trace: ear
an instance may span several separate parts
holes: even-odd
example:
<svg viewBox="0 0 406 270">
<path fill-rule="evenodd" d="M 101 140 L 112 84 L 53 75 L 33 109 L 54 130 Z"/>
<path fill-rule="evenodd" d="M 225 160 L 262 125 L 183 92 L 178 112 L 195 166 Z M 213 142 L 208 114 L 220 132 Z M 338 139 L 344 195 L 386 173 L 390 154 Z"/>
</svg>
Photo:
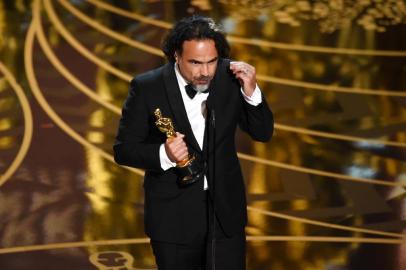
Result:
<svg viewBox="0 0 406 270">
<path fill-rule="evenodd" d="M 175 61 L 177 62 L 178 61 L 178 57 L 176 51 L 174 54 Z"/>
</svg>

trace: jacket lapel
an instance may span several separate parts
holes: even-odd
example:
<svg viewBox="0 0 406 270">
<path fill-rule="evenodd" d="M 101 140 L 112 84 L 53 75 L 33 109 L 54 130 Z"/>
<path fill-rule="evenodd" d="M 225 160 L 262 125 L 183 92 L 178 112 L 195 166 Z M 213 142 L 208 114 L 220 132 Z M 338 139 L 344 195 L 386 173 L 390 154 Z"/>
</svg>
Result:
<svg viewBox="0 0 406 270">
<path fill-rule="evenodd" d="M 172 63 L 167 63 L 164 68 L 163 74 L 167 96 L 171 110 L 173 112 L 176 131 L 184 134 L 186 143 L 190 146 L 196 151 L 200 152 L 201 150 L 195 137 L 188 119 L 186 111 L 175 74 L 174 68 Z"/>
</svg>

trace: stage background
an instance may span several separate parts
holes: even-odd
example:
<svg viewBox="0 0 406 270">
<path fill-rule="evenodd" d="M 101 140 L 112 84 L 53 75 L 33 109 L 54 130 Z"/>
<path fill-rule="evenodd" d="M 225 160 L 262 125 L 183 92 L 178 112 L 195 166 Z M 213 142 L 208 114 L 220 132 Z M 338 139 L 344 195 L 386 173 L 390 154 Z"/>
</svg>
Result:
<svg viewBox="0 0 406 270">
<path fill-rule="evenodd" d="M 247 230 L 247 269 L 298 270 L 406 270 L 406 264 L 406 162 L 406 5 L 404 1 L 388 0 L 251 1 L 247 0 L 142 1 L 60 0 L 11 1 L 1 0 L 0 8 L 0 270 L 57 269 L 155 269 L 154 261 L 148 240 L 143 232 L 143 204 L 142 171 L 118 166 L 112 160 L 112 147 L 122 104 L 127 95 L 129 80 L 136 75 L 165 63 L 160 47 L 163 36 L 176 20 L 192 14 L 209 15 L 223 25 L 232 47 L 232 58 L 248 62 L 256 67 L 259 85 L 275 113 L 276 129 L 272 141 L 266 144 L 254 142 L 240 131 L 236 136 L 239 156 L 246 182 L 249 219 Z"/>
</svg>

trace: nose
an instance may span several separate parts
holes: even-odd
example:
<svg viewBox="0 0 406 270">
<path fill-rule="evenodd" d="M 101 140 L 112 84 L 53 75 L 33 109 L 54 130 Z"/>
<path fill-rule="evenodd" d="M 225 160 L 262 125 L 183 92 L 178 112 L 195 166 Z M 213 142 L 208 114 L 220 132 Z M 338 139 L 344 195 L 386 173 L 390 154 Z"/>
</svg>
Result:
<svg viewBox="0 0 406 270">
<path fill-rule="evenodd" d="M 209 74 L 209 67 L 207 63 L 205 63 L 201 65 L 201 69 L 200 72 L 202 76 L 208 76 Z"/>
</svg>

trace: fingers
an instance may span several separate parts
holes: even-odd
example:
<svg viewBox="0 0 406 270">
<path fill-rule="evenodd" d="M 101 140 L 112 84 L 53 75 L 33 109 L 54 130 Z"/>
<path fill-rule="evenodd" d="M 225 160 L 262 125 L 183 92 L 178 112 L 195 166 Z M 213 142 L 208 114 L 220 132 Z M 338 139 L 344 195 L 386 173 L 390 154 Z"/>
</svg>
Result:
<svg viewBox="0 0 406 270">
<path fill-rule="evenodd" d="M 252 66 L 244 62 L 240 62 L 232 61 L 234 62 L 230 62 L 230 68 L 234 75 L 236 75 L 236 77 L 249 77 L 253 75 L 255 75 L 255 68 Z"/>
<path fill-rule="evenodd" d="M 252 76 L 249 73 L 249 71 L 243 70 L 238 70 L 237 72 L 236 70 L 234 74 L 236 78 L 240 80 L 240 84 L 241 82 L 243 86 L 244 85 L 246 81 L 250 80 Z"/>
<path fill-rule="evenodd" d="M 249 96 L 251 96 L 251 95 L 255 89 L 256 85 L 256 71 L 254 67 L 244 62 L 236 61 L 232 61 L 234 62 L 230 62 L 230 69 L 238 80 L 240 81 L 241 86 L 242 86 L 245 93 Z"/>
<path fill-rule="evenodd" d="M 177 136 L 172 138 L 168 138 L 165 144 L 165 149 L 169 158 L 172 162 L 179 162 L 187 158 L 188 158 L 189 153 L 188 152 L 187 146 L 184 140 L 184 135 L 180 133 L 177 132 Z"/>
</svg>

